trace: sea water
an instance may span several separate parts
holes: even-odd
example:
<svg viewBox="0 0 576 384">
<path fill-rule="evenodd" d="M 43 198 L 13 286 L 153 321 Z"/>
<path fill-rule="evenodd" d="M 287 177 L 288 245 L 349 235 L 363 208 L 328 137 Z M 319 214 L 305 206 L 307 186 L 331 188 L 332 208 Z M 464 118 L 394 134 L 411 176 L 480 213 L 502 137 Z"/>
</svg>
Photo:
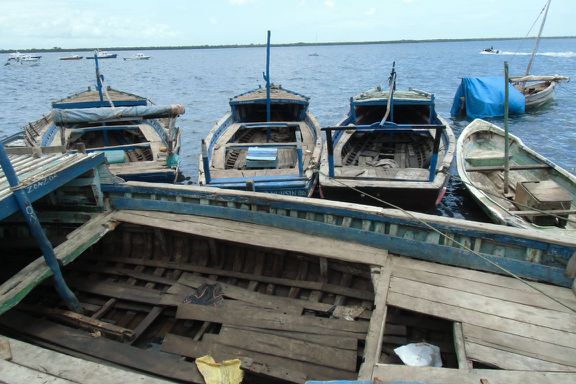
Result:
<svg viewBox="0 0 576 384">
<path fill-rule="evenodd" d="M 456 137 L 469 122 L 461 119 L 450 119 L 449 112 L 454 94 L 462 77 L 503 75 L 503 63 L 508 60 L 511 75 L 523 75 L 530 56 L 533 40 L 501 40 L 495 41 L 433 42 L 354 45 L 271 47 L 271 81 L 310 97 L 310 110 L 324 127 L 333 125 L 347 112 L 349 97 L 379 85 L 386 87 L 392 63 L 396 63 L 398 89 L 415 88 L 435 93 L 437 112 L 451 121 Z M 147 97 L 157 104 L 185 104 L 186 112 L 178 121 L 182 131 L 181 161 L 186 183 L 195 183 L 201 142 L 216 121 L 229 109 L 228 102 L 230 97 L 265 84 L 262 74 L 265 67 L 265 47 L 244 48 L 172 50 L 145 50 L 152 59 L 139 61 L 123 61 L 122 57 L 131 57 L 135 53 L 119 51 L 117 59 L 100 60 L 100 67 L 106 84 L 115 88 Z M 0 137 L 18 132 L 28 122 L 36 119 L 50 111 L 50 102 L 95 85 L 94 60 L 60 61 L 57 57 L 73 54 L 86 56 L 87 52 L 67 53 L 45 53 L 37 65 L 9 65 L 0 67 Z M 573 150 L 576 145 L 576 83 L 568 82 L 558 86 L 555 102 L 535 112 L 510 117 L 510 130 L 529 146 L 571 172 L 575 173 L 576 161 Z M 559 74 L 576 79 L 576 39 L 543 39 L 531 73 L 544 75 Z M 486 220 L 461 183 L 453 176 L 446 197 L 434 213 L 446 216 Z M 499 55 L 481 55 L 480 50 L 492 46 L 500 51 Z M 488 119 L 502 127 L 502 118 Z M 453 165 L 452 174 L 457 175 Z"/>
</svg>

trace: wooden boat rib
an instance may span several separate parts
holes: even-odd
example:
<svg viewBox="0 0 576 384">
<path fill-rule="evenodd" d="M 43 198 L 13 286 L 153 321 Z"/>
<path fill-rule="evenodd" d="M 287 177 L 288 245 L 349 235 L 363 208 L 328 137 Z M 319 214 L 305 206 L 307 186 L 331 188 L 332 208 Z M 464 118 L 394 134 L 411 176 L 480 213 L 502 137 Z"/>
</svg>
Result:
<svg viewBox="0 0 576 384">
<path fill-rule="evenodd" d="M 510 155 L 509 196 L 504 195 L 504 130 L 490 123 L 477 118 L 461 134 L 458 141 L 458 173 L 468 189 L 485 212 L 497 223 L 520 227 L 533 228 L 562 233 L 572 236 L 576 235 L 576 177 L 524 145 L 518 137 L 510 134 Z"/>
</svg>

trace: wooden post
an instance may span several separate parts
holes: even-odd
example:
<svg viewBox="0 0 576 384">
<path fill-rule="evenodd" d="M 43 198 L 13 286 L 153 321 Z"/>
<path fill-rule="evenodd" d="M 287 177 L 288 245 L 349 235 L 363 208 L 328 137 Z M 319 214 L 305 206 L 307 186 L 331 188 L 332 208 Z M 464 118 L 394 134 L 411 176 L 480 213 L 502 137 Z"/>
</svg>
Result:
<svg viewBox="0 0 576 384">
<path fill-rule="evenodd" d="M 508 194 L 509 176 L 509 129 L 508 125 L 509 105 L 509 84 L 508 63 L 504 61 L 505 83 L 504 85 L 505 89 L 504 112 L 504 123 L 505 137 L 504 160 L 504 194 Z"/>
<path fill-rule="evenodd" d="M 205 184 L 208 185 L 210 182 L 211 177 L 210 172 L 210 164 L 208 156 L 208 152 L 205 140 L 203 138 L 202 140 L 202 144 L 201 148 L 202 154 L 202 161 L 204 169 Z"/>
</svg>

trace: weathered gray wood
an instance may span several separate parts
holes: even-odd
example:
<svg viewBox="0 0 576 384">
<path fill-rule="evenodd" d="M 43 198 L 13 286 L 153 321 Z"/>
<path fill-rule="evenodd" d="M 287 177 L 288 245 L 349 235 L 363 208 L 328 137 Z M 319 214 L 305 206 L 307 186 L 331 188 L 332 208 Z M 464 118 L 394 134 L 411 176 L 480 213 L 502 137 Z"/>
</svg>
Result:
<svg viewBox="0 0 576 384">
<path fill-rule="evenodd" d="M 453 322 L 453 328 L 454 348 L 456 353 L 458 364 L 458 368 L 461 370 L 470 371 L 473 367 L 471 361 L 467 357 L 465 347 L 465 343 L 463 331 L 462 324 L 461 322 Z"/>
<path fill-rule="evenodd" d="M 495 315 L 501 317 L 570 332 L 573 332 L 576 327 L 576 314 L 564 313 L 501 300 L 447 288 L 435 286 L 409 280 L 392 277 L 390 284 L 390 290 L 400 293 L 429 300 L 489 314 Z"/>
<path fill-rule="evenodd" d="M 548 343 L 537 340 L 531 338 L 493 330 L 468 324 L 463 324 L 463 331 L 464 337 L 467 342 L 471 342 L 527 356 L 554 363 L 576 367 L 576 349 L 562 346 L 552 343 Z"/>
<path fill-rule="evenodd" d="M 378 363 L 381 353 L 382 340 L 385 331 L 387 308 L 387 298 L 392 270 L 392 260 L 388 259 L 384 266 L 380 270 L 380 276 L 376 280 L 375 290 L 376 296 L 374 303 L 375 307 L 373 311 L 368 332 L 366 338 L 363 362 L 360 368 L 359 375 L 359 380 L 372 380 L 373 376 L 373 369 L 375 364 Z"/>
<path fill-rule="evenodd" d="M 245 326 L 227 325 L 222 327 L 222 329 L 240 329 L 280 336 L 291 338 L 291 339 L 307 341 L 317 344 L 348 350 L 352 350 L 356 351 L 358 348 L 358 341 L 356 338 L 352 338 L 340 336 L 322 335 L 315 334 L 304 332 L 285 331 L 268 329 L 249 327 L 251 326 Z"/>
<path fill-rule="evenodd" d="M 144 384 L 167 384 L 167 381 L 103 364 L 98 363 L 74 357 L 26 343 L 15 339 L 11 339 L 0 336 L 0 340 L 7 342 L 11 347 L 13 354 L 13 362 L 21 366 L 43 373 L 55 376 L 78 383 L 87 384 L 123 384 L 127 383 Z M 37 381 L 29 381 L 25 384 L 35 383 Z M 40 375 L 36 379 L 41 380 Z M 2 378 L 7 379 L 4 375 Z"/>
<path fill-rule="evenodd" d="M 571 372 L 576 372 L 576 368 L 549 362 L 534 358 L 525 356 L 495 348 L 471 342 L 466 342 L 466 349 L 468 356 L 471 360 L 493 365 L 503 369 L 525 371 L 548 371 Z"/>
<path fill-rule="evenodd" d="M 73 279 L 69 279 L 70 285 L 81 291 L 114 298 L 149 304 L 158 305 L 160 304 L 163 294 L 159 291 L 147 288 L 133 286 L 121 283 L 113 283 L 102 281 L 92 281 Z"/>
<path fill-rule="evenodd" d="M 12 358 L 11 347 L 8 339 L 3 337 L 0 337 L 0 359 L 7 360 L 11 360 Z"/>
<path fill-rule="evenodd" d="M 218 336 L 218 343 L 248 350 L 289 359 L 302 361 L 314 364 L 356 372 L 356 351 L 339 349 L 296 339 L 253 331 L 239 329 L 223 328 Z"/>
<path fill-rule="evenodd" d="M 550 169 L 551 167 L 550 165 L 541 163 L 535 164 L 529 164 L 521 165 L 513 164 L 509 166 L 509 170 L 521 170 L 544 169 Z M 500 171 L 504 171 L 504 166 L 478 166 L 474 167 L 467 167 L 466 170 L 468 172 L 479 172 Z"/>
<path fill-rule="evenodd" d="M 53 384 L 74 384 L 74 382 L 46 373 L 35 370 L 4 360 L 0 359 L 0 374 L 2 383 L 17 384 L 28 384 L 32 383 Z"/>
<path fill-rule="evenodd" d="M 142 335 L 155 320 L 162 314 L 163 308 L 161 307 L 155 306 L 138 325 L 134 330 L 132 339 L 130 344 L 135 344 Z"/>
<path fill-rule="evenodd" d="M 248 223 L 243 223 L 240 227 L 236 221 L 160 212 L 134 211 L 120 211 L 115 213 L 114 218 L 120 221 L 147 226 L 163 228 L 170 228 L 175 231 L 256 246 L 315 255 L 359 263 L 381 265 L 383 255 L 387 253 L 381 249 L 319 236 L 315 236 L 302 233 Z"/>
<path fill-rule="evenodd" d="M 239 305 L 226 300 L 220 307 L 213 307 L 190 304 L 182 304 L 178 306 L 176 319 L 184 319 L 217 322 L 223 324 L 243 326 L 248 324 L 253 327 L 332 335 L 341 335 L 347 337 L 364 338 L 369 324 L 364 321 L 353 322 L 308 316 L 298 316 L 270 311 L 260 307 L 249 307 L 243 303 Z"/>
<path fill-rule="evenodd" d="M 512 383 L 533 384 L 573 384 L 576 377 L 575 373 L 510 371 L 490 369 L 475 369 L 470 372 L 464 372 L 458 369 L 441 368 L 431 367 L 412 367 L 400 365 L 378 364 L 375 368 L 374 376 L 384 382 L 405 381 L 420 381 L 429 384 L 479 384 L 483 378 L 490 384 L 508 384 Z"/>
<path fill-rule="evenodd" d="M 303 383 L 307 380 L 315 379 L 319 380 L 352 379 L 356 377 L 354 373 L 347 371 L 315 365 L 300 361 L 279 358 L 275 356 L 268 355 L 246 350 L 241 348 L 235 348 L 218 343 L 219 338 L 215 335 L 205 335 L 205 339 L 199 342 L 195 342 L 189 338 L 170 334 L 165 339 L 161 347 L 162 351 L 189 357 L 194 358 L 209 354 L 219 361 L 234 358 L 239 358 L 244 362 L 242 367 L 250 371 L 296 383 Z M 261 366 L 264 366 L 263 373 Z"/>
<path fill-rule="evenodd" d="M 182 361 L 174 357 L 140 349 L 104 338 L 96 338 L 85 332 L 29 316 L 13 310 L 3 315 L 0 319 L 1 324 L 26 335 L 46 341 L 76 351 L 121 365 L 156 374 L 168 378 L 199 383 L 203 383 L 203 379 L 194 364 Z"/>
<path fill-rule="evenodd" d="M 112 298 L 112 299 L 107 300 L 97 311 L 93 313 L 91 317 L 95 319 L 99 319 L 105 315 L 116 303 L 117 299 Z"/>
<path fill-rule="evenodd" d="M 528 337 L 533 339 L 556 344 L 572 348 L 576 348 L 576 334 L 555 329 L 535 325 L 524 322 L 509 319 L 468 309 L 445 304 L 403 294 L 394 292 L 389 292 L 388 297 L 388 304 L 413 311 L 451 320 L 475 325 L 495 330 Z"/>
</svg>

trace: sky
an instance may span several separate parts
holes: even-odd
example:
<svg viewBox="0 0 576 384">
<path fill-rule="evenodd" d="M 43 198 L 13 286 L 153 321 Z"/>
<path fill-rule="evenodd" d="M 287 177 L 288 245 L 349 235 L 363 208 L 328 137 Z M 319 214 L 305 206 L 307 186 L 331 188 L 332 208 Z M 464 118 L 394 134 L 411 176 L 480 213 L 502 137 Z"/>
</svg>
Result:
<svg viewBox="0 0 576 384">
<path fill-rule="evenodd" d="M 66 49 L 81 48 L 148 46 L 179 46 L 265 43 L 267 29 L 272 30 L 272 43 L 381 41 L 411 39 L 447 39 L 472 38 L 525 37 L 545 4 L 544 0 L 201 0 L 0 0 L 0 49 L 21 49 L 61 47 Z M 576 36 L 576 0 L 554 0 L 551 5 L 543 36 Z M 535 25 L 529 35 L 535 37 L 539 25 Z"/>
</svg>

